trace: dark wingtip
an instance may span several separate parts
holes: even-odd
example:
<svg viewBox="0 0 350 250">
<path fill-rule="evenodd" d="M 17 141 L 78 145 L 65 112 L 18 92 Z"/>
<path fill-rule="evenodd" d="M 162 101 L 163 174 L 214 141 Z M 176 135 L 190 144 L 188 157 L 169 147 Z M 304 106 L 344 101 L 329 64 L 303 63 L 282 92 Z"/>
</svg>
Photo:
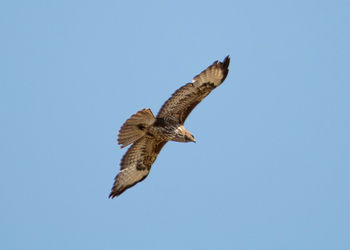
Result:
<svg viewBox="0 0 350 250">
<path fill-rule="evenodd" d="M 224 60 L 224 61 L 219 63 L 219 64 L 223 71 L 224 77 L 223 75 L 222 83 L 225 80 L 228 74 L 229 70 L 228 68 L 230 63 L 230 57 L 231 56 L 227 55 Z"/>
<path fill-rule="evenodd" d="M 124 190 L 120 191 L 116 191 L 112 190 L 108 197 L 108 198 L 112 199 L 119 196 Z"/>
<path fill-rule="evenodd" d="M 223 68 L 229 69 L 228 68 L 228 67 L 230 63 L 230 57 L 231 56 L 227 55 L 222 63 L 221 63 Z"/>
<path fill-rule="evenodd" d="M 117 195 L 112 192 L 111 192 L 108 197 L 110 199 L 112 199 L 117 196 Z"/>
<path fill-rule="evenodd" d="M 116 189 L 115 184 L 113 186 L 111 192 L 109 196 L 110 199 L 112 199 L 119 196 L 123 193 L 128 189 L 132 187 L 138 183 L 139 182 L 143 181 L 147 176 L 147 175 L 145 176 L 140 180 L 136 182 L 126 186 L 118 187 Z M 117 182 L 117 180 L 118 174 L 115 179 L 116 179 Z"/>
<path fill-rule="evenodd" d="M 115 188 L 115 184 L 114 184 L 109 195 L 109 198 L 112 199 L 120 195 L 125 189 L 120 190 L 120 189 Z M 116 179 L 118 176 L 118 175 L 114 178 Z"/>
<path fill-rule="evenodd" d="M 127 188 L 115 188 L 115 183 L 112 188 L 110 195 L 109 193 L 109 198 L 112 199 L 116 197 L 117 197 L 124 192 Z M 118 176 L 117 174 L 116 179 Z"/>
</svg>

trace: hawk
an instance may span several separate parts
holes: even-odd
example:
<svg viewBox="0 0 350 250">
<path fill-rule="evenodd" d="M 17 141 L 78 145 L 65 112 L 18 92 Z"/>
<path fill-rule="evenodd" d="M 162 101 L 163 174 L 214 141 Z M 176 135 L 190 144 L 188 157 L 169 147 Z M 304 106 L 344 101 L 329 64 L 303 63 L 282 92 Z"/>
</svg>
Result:
<svg viewBox="0 0 350 250">
<path fill-rule="evenodd" d="M 151 109 L 143 109 L 130 117 L 122 126 L 119 132 L 118 141 L 122 148 L 132 144 L 121 160 L 121 166 L 119 174 L 115 177 L 115 181 L 110 194 L 108 198 L 113 198 L 120 195 L 127 189 L 144 180 L 148 175 L 153 164 L 162 148 L 168 141 L 185 142 L 195 142 L 195 138 L 184 126 L 184 122 L 193 109 L 214 89 L 220 85 L 225 79 L 228 73 L 228 68 L 230 61 L 229 55 L 222 62 L 216 61 L 198 75 L 193 78 L 192 83 L 188 83 L 183 86 L 174 92 L 172 96 L 164 103 L 156 117 L 152 113 Z"/>
</svg>

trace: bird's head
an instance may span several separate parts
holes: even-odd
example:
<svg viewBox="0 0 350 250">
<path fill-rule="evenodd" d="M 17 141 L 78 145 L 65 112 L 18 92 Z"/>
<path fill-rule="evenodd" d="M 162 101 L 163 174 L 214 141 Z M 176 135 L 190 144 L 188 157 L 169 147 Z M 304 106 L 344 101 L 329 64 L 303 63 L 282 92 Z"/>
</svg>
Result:
<svg viewBox="0 0 350 250">
<path fill-rule="evenodd" d="M 187 132 L 184 137 L 185 137 L 185 141 L 188 142 L 196 142 L 196 141 L 193 135 L 188 131 L 187 130 L 188 134 Z"/>
<path fill-rule="evenodd" d="M 174 141 L 183 142 L 196 142 L 195 138 L 194 137 L 189 131 L 185 129 L 183 125 L 180 125 L 176 130 L 176 138 L 174 138 Z"/>
</svg>

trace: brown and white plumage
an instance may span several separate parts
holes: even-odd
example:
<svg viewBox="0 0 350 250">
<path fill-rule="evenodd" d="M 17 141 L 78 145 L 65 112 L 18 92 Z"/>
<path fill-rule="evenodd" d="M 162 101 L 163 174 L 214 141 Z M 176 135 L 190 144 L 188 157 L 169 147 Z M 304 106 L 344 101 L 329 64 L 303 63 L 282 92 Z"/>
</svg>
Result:
<svg viewBox="0 0 350 250">
<path fill-rule="evenodd" d="M 146 178 L 150 171 L 151 167 L 153 163 L 156 159 L 162 147 L 165 145 L 166 141 L 160 141 L 146 135 L 135 142 L 130 148 L 124 156 L 121 161 L 121 169 L 120 173 L 116 176 L 115 181 L 110 197 L 116 196 L 120 194 L 125 190 L 133 186 L 137 183 L 141 181 Z"/>
<path fill-rule="evenodd" d="M 223 63 L 216 61 L 210 66 L 205 70 L 198 75 L 193 78 L 192 83 L 188 83 L 177 90 L 164 104 L 158 114 L 157 118 L 161 117 L 165 117 L 172 116 L 178 119 L 179 122 L 183 124 L 185 120 L 190 113 L 196 106 L 200 102 L 215 88 L 221 84 L 225 79 L 228 73 L 228 68 L 230 59 L 227 55 Z"/>
<path fill-rule="evenodd" d="M 132 143 L 136 141 L 143 136 L 144 136 L 144 128 L 145 128 L 151 125 L 155 121 L 155 117 L 150 109 L 143 109 L 130 117 L 123 125 L 120 130 L 119 136 L 118 139 L 118 144 L 120 144 L 122 148 L 127 146 Z M 135 129 L 136 126 L 139 129 Z"/>
<path fill-rule="evenodd" d="M 190 142 L 195 142 L 193 135 L 182 126 L 190 113 L 210 92 L 224 81 L 228 73 L 228 68 L 230 60 L 228 55 L 223 62 L 216 61 L 205 70 L 198 75 L 194 77 L 192 83 L 187 83 L 176 91 L 173 94 L 162 106 L 156 118 L 150 109 L 144 109 L 131 116 L 123 125 L 118 136 L 118 143 L 123 147 L 133 143 L 126 153 L 123 157 L 121 163 L 121 168 L 119 174 L 115 177 L 115 181 L 109 196 L 111 198 L 118 196 L 127 189 L 146 178 L 150 171 L 152 165 L 156 159 L 160 151 L 167 141 Z"/>
</svg>

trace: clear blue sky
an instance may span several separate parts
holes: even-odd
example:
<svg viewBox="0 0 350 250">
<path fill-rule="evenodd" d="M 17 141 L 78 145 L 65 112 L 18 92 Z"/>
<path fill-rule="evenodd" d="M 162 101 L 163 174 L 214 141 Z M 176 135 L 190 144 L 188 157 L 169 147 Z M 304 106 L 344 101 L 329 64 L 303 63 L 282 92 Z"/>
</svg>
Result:
<svg viewBox="0 0 350 250">
<path fill-rule="evenodd" d="M 124 250 L 229 249 L 252 250 L 319 249 L 350 249 L 350 117 L 349 113 L 350 103 L 350 1 L 256 1 L 1 1 L 0 6 L 0 118 L 1 122 L 0 137 L 0 249 L 48 250 L 63 249 L 119 249 Z M 225 82 L 201 103 L 190 116 L 185 125 L 196 136 L 197 144 L 168 143 L 161 152 L 147 179 L 113 200 L 107 198 L 124 152 L 116 145 L 116 136 L 121 125 L 130 115 L 143 108 L 151 108 L 155 113 L 172 93 L 215 60 L 222 60 L 228 53 L 231 57 L 230 73 Z"/>
</svg>

